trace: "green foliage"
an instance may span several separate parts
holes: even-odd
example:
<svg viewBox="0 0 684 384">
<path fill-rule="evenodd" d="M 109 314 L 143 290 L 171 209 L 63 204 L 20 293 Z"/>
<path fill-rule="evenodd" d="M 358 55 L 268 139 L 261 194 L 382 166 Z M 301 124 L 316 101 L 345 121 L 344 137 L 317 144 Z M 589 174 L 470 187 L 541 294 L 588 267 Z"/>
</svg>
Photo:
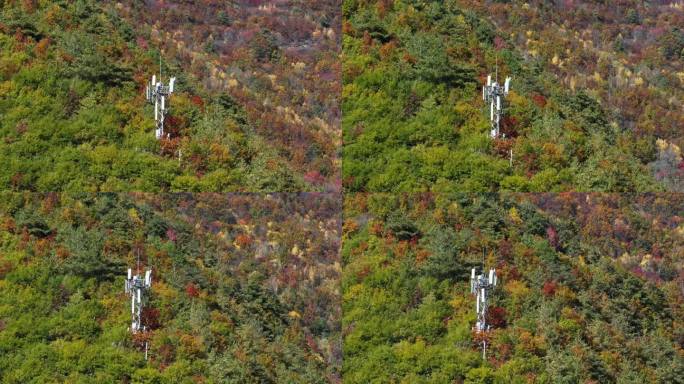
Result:
<svg viewBox="0 0 684 384">
<path fill-rule="evenodd" d="M 59 232 L 59 241 L 63 243 L 70 256 L 63 265 L 64 271 L 69 274 L 85 277 L 97 277 L 103 279 L 113 279 L 120 272 L 123 267 L 122 263 L 117 263 L 111 260 L 103 253 L 103 249 L 105 240 L 105 234 L 101 232 L 80 226 L 76 229 L 70 228 L 65 228 Z"/>
<path fill-rule="evenodd" d="M 548 52 L 533 52 L 525 22 L 517 24 L 510 18 L 493 23 L 481 2 L 432 2 L 396 1 L 390 5 L 386 2 L 345 2 L 342 9 L 345 17 L 342 117 L 344 145 L 342 173 L 345 190 L 352 192 L 488 192 L 500 190 L 539 192 L 578 190 L 609 191 L 656 191 L 672 187 L 656 180 L 648 166 L 654 151 L 632 143 L 647 136 L 619 124 L 614 108 L 607 108 L 605 93 L 569 89 L 554 78 L 556 68 L 546 67 L 544 58 L 552 61 L 559 47 L 548 47 Z M 486 73 L 492 72 L 496 65 L 500 74 L 513 76 L 513 90 L 506 100 L 502 132 L 507 138 L 490 140 L 488 112 L 482 103 L 480 86 Z M 522 14 L 519 3 L 505 2 L 497 10 L 514 9 Z M 533 4 L 521 8 L 533 13 L 542 4 Z M 591 181 L 591 175 L 601 175 Z M 616 162 L 615 153 L 622 157 Z M 626 167 L 613 167 L 625 163 Z"/>
<path fill-rule="evenodd" d="M 440 226 L 432 229 L 426 235 L 424 239 L 427 241 L 426 248 L 430 253 L 425 263 L 421 266 L 421 270 L 430 276 L 433 276 L 439 279 L 448 279 L 455 281 L 461 279 L 469 273 L 468 269 L 468 265 L 459 262 L 459 257 L 464 249 L 467 241 L 467 233 L 456 233 L 446 228 Z"/>
<path fill-rule="evenodd" d="M 465 67 L 458 63 L 452 62 L 447 54 L 447 47 L 441 37 L 437 35 L 422 33 L 418 33 L 406 38 L 406 43 L 407 53 L 415 58 L 416 63 L 412 67 L 412 74 L 419 79 L 438 84 L 444 84 L 450 87 L 463 87 L 470 83 L 473 83 L 475 73 L 473 69 Z"/>
<path fill-rule="evenodd" d="M 684 59 L 684 31 L 676 28 L 661 38 L 661 52 L 664 57 L 669 60 L 678 59 Z"/>
<path fill-rule="evenodd" d="M 485 195 L 461 194 L 352 195 L 346 203 L 342 255 L 344 263 L 342 284 L 343 300 L 344 358 L 342 376 L 344 383 L 392 382 L 403 383 L 579 383 L 679 382 L 684 366 L 679 332 L 684 307 L 677 277 L 662 273 L 675 264 L 681 274 L 681 257 L 653 259 L 652 251 L 671 256 L 684 242 L 681 226 L 662 225 L 684 214 L 684 200 L 678 195 L 573 194 L 519 194 Z M 468 284 L 470 268 L 482 265 L 482 250 L 486 247 L 486 267 L 496 267 L 499 283 L 491 296 L 487 360 L 482 360 L 477 340 L 471 330 L 475 320 L 474 301 Z M 403 218 L 421 235 L 419 242 L 393 236 L 399 218 Z"/>
<path fill-rule="evenodd" d="M 41 3 L 30 9 L 16 2 L 4 3 L 0 8 L 0 82 L 0 113 L 3 117 L 0 123 L 0 162 L 6 165 L 0 171 L 0 186 L 6 190 L 63 191 L 219 191 L 297 191 L 306 189 L 302 171 L 292 171 L 281 153 L 254 130 L 254 122 L 247 118 L 244 104 L 221 94 L 208 94 L 198 91 L 200 81 L 179 68 L 172 57 L 165 57 L 173 71 L 180 74 L 166 124 L 172 139 L 155 141 L 153 114 L 140 93 L 152 63 L 158 60 L 158 52 L 148 48 L 143 36 L 118 14 L 113 4 L 88 0 L 61 4 Z M 278 47 L 273 36 L 263 35 L 261 58 L 275 59 Z"/>
<path fill-rule="evenodd" d="M 246 195 L 64 194 L 3 194 L 0 200 L 0 381 L 4 383 L 179 383 L 327 383 L 339 379 L 340 357 L 338 297 L 339 263 L 335 233 L 338 227 L 339 204 L 333 195 L 276 195 L 264 197 Z M 126 268 L 135 266 L 139 259 L 142 268 L 150 267 L 155 275 L 148 310 L 142 313 L 149 330 L 140 336 L 149 342 L 149 359 L 145 361 L 143 343 L 129 333 L 130 302 L 122 290 Z"/>
</svg>

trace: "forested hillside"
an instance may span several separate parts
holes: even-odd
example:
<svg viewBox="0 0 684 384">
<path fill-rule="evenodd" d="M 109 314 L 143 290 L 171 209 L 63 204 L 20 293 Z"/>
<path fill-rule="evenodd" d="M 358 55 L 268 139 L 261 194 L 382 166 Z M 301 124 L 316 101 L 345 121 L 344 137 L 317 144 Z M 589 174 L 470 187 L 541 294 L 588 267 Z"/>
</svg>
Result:
<svg viewBox="0 0 684 384">
<path fill-rule="evenodd" d="M 5 194 L 0 199 L 0 382 L 11 383 L 338 383 L 341 361 L 339 275 L 340 200 L 333 195 L 227 195 L 205 194 L 186 195 L 114 194 Z M 130 300 L 123 290 L 127 267 L 134 267 L 139 256 L 142 268 L 153 268 L 152 299 L 142 317 L 151 331 L 133 339 L 127 328 L 130 324 Z M 144 360 L 141 344 L 150 341 L 149 361 Z"/>
<path fill-rule="evenodd" d="M 361 194 L 346 198 L 343 232 L 343 382 L 348 383 L 388 382 L 408 383 L 684 383 L 684 200 L 681 195 L 541 194 L 468 195 L 420 194 L 411 195 Z M 472 328 L 476 320 L 475 299 L 470 293 L 470 268 L 482 266 L 484 250 L 486 268 L 495 267 L 500 278 L 487 314 L 491 326 L 487 361 L 483 361 Z"/>
<path fill-rule="evenodd" d="M 144 101 L 144 88 L 151 75 L 159 72 L 160 42 L 142 34 L 157 21 L 150 19 L 150 25 L 128 22 L 119 15 L 126 10 L 121 4 L 89 0 L 48 2 L 26 1 L 4 1 L 0 9 L 0 152 L 0 185 L 4 189 L 44 191 L 286 191 L 319 190 L 334 188 L 324 182 L 335 173 L 331 149 L 315 146 L 306 134 L 288 136 L 293 140 L 275 140 L 266 128 L 270 123 L 254 113 L 253 100 L 219 86 L 209 89 L 205 85 L 209 80 L 189 68 L 175 50 L 163 53 L 163 75 L 178 75 L 177 91 L 172 97 L 166 123 L 170 138 L 159 142 L 154 138 L 153 109 Z M 251 61 L 250 53 L 264 54 L 263 49 L 277 49 L 276 42 L 254 36 L 244 39 L 246 47 L 229 58 L 229 62 Z M 310 173 L 306 167 L 294 167 L 289 148 L 309 147 L 306 159 L 324 174 Z M 302 94 L 318 94 L 300 77 L 288 77 L 289 86 Z M 289 103 L 299 101 L 263 95 L 273 109 L 287 110 Z M 331 106 L 311 102 L 310 115 L 322 114 Z M 316 49 L 328 49 L 331 45 L 312 46 L 306 54 L 316 56 Z M 230 17 L 243 14 L 231 6 Z M 326 142 L 331 146 L 335 135 L 331 133 Z M 261 70 L 264 78 L 272 67 Z M 255 88 L 254 94 L 269 87 Z M 327 134 L 321 131 L 317 141 Z"/>
<path fill-rule="evenodd" d="M 649 161 L 656 178 L 673 190 L 684 191 L 684 166 L 680 149 L 684 144 L 684 5 L 681 1 L 660 1 L 650 2 L 627 0 L 606 2 L 578 1 L 546 2 L 542 1 L 497 3 L 465 0 L 461 4 L 491 18 L 499 28 L 509 34 L 511 41 L 522 50 L 524 56 L 554 74 L 559 81 L 573 91 L 586 90 L 600 101 L 611 120 L 624 129 L 633 131 L 638 144 Z"/>
<path fill-rule="evenodd" d="M 681 189 L 681 104 L 682 84 L 678 74 L 682 67 L 677 25 L 682 16 L 682 7 L 649 5 L 642 18 L 650 24 L 632 35 L 624 30 L 624 53 L 615 53 L 621 48 L 607 44 L 619 29 L 610 24 L 600 25 L 600 19 L 616 19 L 600 11 L 628 13 L 624 0 L 618 10 L 610 3 L 567 1 L 555 7 L 548 2 L 499 2 L 390 0 L 368 1 L 345 0 L 343 4 L 343 131 L 344 145 L 343 184 L 348 191 L 484 191 L 501 190 L 524 191 L 645 191 Z M 480 91 L 488 73 L 494 73 L 498 63 L 499 75 L 513 78 L 502 127 L 505 138 L 493 140 L 488 138 L 489 119 Z M 651 24 L 657 25 L 661 34 L 634 59 L 640 34 L 647 34 Z M 587 34 L 602 42 L 601 50 L 594 50 Z M 511 168 L 509 150 L 514 150 Z"/>
<path fill-rule="evenodd" d="M 228 93 L 242 105 L 255 130 L 294 169 L 303 176 L 310 189 L 339 190 L 340 164 L 338 154 L 341 144 L 340 117 L 341 61 L 341 3 L 337 0 L 312 1 L 296 0 L 241 0 L 228 2 L 220 0 L 185 1 L 174 0 L 170 1 L 123 1 L 122 13 L 136 28 L 143 41 L 162 47 L 167 55 L 177 58 L 184 69 L 197 77 L 205 88 Z"/>
</svg>

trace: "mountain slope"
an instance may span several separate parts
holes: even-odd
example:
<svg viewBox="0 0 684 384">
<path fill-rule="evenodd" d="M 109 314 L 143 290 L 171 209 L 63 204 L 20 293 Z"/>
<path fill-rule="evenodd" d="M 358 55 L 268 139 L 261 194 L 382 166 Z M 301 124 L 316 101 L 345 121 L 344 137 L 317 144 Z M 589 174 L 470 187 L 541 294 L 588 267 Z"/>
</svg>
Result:
<svg viewBox="0 0 684 384">
<path fill-rule="evenodd" d="M 114 6 L 88 0 L 76 2 L 4 2 L 0 14 L 0 48 L 3 53 L 0 63 L 0 136 L 0 161 L 5 165 L 0 172 L 0 184 L 5 189 L 45 191 L 220 191 L 282 191 L 306 189 L 303 175 L 290 170 L 285 160 L 254 130 L 242 104 L 227 95 L 203 91 L 196 79 L 180 70 L 172 58 L 165 58 L 164 72 L 179 75 L 178 92 L 172 96 L 166 127 L 172 138 L 159 142 L 154 139 L 154 123 L 152 110 L 144 101 L 144 86 L 152 74 L 159 71 L 159 53 L 137 36 L 134 29 L 119 16 Z"/>
<path fill-rule="evenodd" d="M 340 37 L 341 15 L 339 2 L 335 0 L 316 1 L 288 0 L 273 1 L 247 0 L 228 2 L 217 0 L 196 1 L 129 1 L 117 3 L 122 15 L 134 25 L 139 36 L 162 49 L 166 56 L 174 57 L 186 72 L 198 78 L 204 87 L 214 92 L 229 94 L 243 105 L 247 116 L 255 131 L 287 161 L 287 165 L 303 175 L 309 189 L 339 190 L 340 114 Z"/>
<path fill-rule="evenodd" d="M 469 7 L 458 2 L 422 1 L 382 1 L 366 2 L 347 0 L 344 4 L 343 85 L 344 185 L 348 191 L 485 191 L 502 190 L 527 191 L 647 191 L 675 188 L 670 184 L 656 180 L 651 166 L 656 154 L 656 135 L 637 132 L 624 125 L 616 124 L 590 89 L 569 89 L 559 82 L 556 75 L 518 46 L 518 40 Z M 498 63 L 499 76 L 513 76 L 512 91 L 508 97 L 502 129 L 506 139 L 489 140 L 488 135 L 489 122 L 481 96 L 481 87 L 488 73 L 494 73 Z M 509 153 L 511 148 L 513 152 L 512 168 Z"/>
<path fill-rule="evenodd" d="M 682 102 L 684 94 L 684 4 L 676 1 L 663 1 L 649 2 L 625 0 L 616 2 L 565 1 L 561 2 L 510 2 L 495 4 L 476 1 L 459 1 L 462 5 L 493 21 L 499 29 L 507 33 L 526 57 L 553 74 L 565 86 L 574 91 L 584 89 L 599 100 L 604 107 L 610 120 L 622 128 L 633 132 L 645 160 L 652 158 L 650 164 L 657 179 L 662 181 L 670 189 L 684 192 L 684 167 L 680 149 L 684 144 L 684 110 Z"/>
<path fill-rule="evenodd" d="M 359 194 L 346 198 L 343 237 L 343 382 L 348 383 L 386 382 L 427 383 L 681 383 L 684 376 L 684 258 L 684 202 L 679 195 L 544 194 L 465 195 L 425 194 L 403 195 Z M 487 322 L 494 327 L 490 334 L 487 361 L 483 361 L 473 329 L 475 322 L 475 300 L 469 292 L 470 268 L 482 266 L 484 252 L 486 267 L 496 267 L 500 282 L 492 295 Z"/>
<path fill-rule="evenodd" d="M 0 380 L 4 383 L 50 382 L 88 383 L 117 382 L 154 383 L 338 383 L 341 357 L 339 334 L 339 199 L 329 195 L 270 195 L 259 196 L 202 194 L 187 195 L 115 194 L 5 194 L 0 207 Z M 130 324 L 130 300 L 123 290 L 126 267 L 135 267 L 139 257 L 142 269 L 148 267 L 154 270 L 150 304 L 142 315 L 150 331 L 133 339 L 127 329 Z M 149 360 L 145 361 L 142 346 L 144 339 L 150 342 Z"/>
</svg>

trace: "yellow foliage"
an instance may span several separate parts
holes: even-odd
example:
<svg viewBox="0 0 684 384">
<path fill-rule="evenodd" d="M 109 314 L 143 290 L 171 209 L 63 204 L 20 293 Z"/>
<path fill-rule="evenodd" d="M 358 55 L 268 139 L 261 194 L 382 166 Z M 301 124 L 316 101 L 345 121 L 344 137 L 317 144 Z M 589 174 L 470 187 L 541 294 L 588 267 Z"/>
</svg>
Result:
<svg viewBox="0 0 684 384">
<path fill-rule="evenodd" d="M 165 282 L 161 281 L 155 281 L 153 287 L 154 292 L 156 295 L 164 300 L 169 301 L 174 300 L 178 296 L 178 292 L 172 288 L 168 286 Z"/>
<path fill-rule="evenodd" d="M 292 255 L 300 257 L 303 256 L 303 251 L 299 249 L 299 248 L 296 243 L 291 250 L 290 252 Z"/>
<path fill-rule="evenodd" d="M 555 295 L 556 297 L 561 299 L 566 302 L 571 302 L 575 300 L 576 296 L 574 292 L 569 288 L 565 286 L 559 286 L 556 288 Z"/>
<path fill-rule="evenodd" d="M 200 355 L 204 348 L 204 341 L 200 336 L 196 336 L 188 334 L 183 334 L 180 338 L 180 349 L 181 353 L 187 356 L 191 356 L 196 357 Z"/>
<path fill-rule="evenodd" d="M 449 303 L 454 309 L 458 310 L 468 306 L 468 304 L 463 296 L 455 296 Z"/>
<path fill-rule="evenodd" d="M 529 99 L 526 97 L 522 96 L 515 92 L 515 91 L 511 90 L 508 96 L 509 102 L 512 105 L 518 106 L 525 107 L 529 105 Z"/>
<path fill-rule="evenodd" d="M 136 209 L 134 208 L 130 208 L 128 211 L 129 218 L 136 224 L 140 225 L 141 223 L 142 225 L 142 221 L 140 218 Z"/>
<path fill-rule="evenodd" d="M 657 139 L 656 141 L 656 145 L 659 151 L 660 152 L 664 152 L 668 150 L 675 154 L 676 158 L 681 161 L 681 151 L 680 147 L 672 143 L 670 143 L 665 140 L 661 139 Z"/>
<path fill-rule="evenodd" d="M 677 72 L 676 75 L 679 80 L 683 85 L 684 83 L 684 72 Z"/>
<path fill-rule="evenodd" d="M 650 254 L 646 254 L 642 259 L 640 263 L 640 266 L 645 269 L 648 269 L 650 266 L 652 262 L 652 255 Z"/>
<path fill-rule="evenodd" d="M 545 143 L 542 148 L 543 150 L 542 159 L 550 163 L 558 163 L 562 158 L 563 150 L 562 146 L 552 143 Z"/>
<path fill-rule="evenodd" d="M 509 294 L 513 299 L 519 299 L 523 298 L 529 294 L 530 290 L 523 281 L 516 280 L 511 280 L 505 284 L 504 288 Z"/>
<path fill-rule="evenodd" d="M 514 207 L 512 207 L 509 211 L 509 216 L 512 222 L 513 222 L 516 224 L 522 224 L 523 221 L 522 220 L 517 209 Z"/>
<path fill-rule="evenodd" d="M 3 96 L 13 91 L 15 87 L 14 86 L 14 82 L 10 81 L 6 81 L 1 83 L 0 84 L 0 96 Z"/>
<path fill-rule="evenodd" d="M 344 293 L 344 300 L 350 300 L 356 297 L 359 297 L 362 292 L 364 291 L 364 287 L 363 284 L 355 284 L 347 289 Z"/>
<path fill-rule="evenodd" d="M 210 146 L 211 159 L 219 163 L 223 163 L 230 160 L 230 154 L 229 149 L 224 146 L 218 143 L 214 142 Z"/>
<path fill-rule="evenodd" d="M 301 317 L 300 313 L 294 310 L 293 310 L 288 313 L 288 314 L 291 318 L 300 319 Z"/>
<path fill-rule="evenodd" d="M 471 104 L 464 100 L 460 100 L 455 105 L 454 110 L 456 114 L 467 119 L 471 118 L 480 113 L 480 111 L 472 106 Z"/>
<path fill-rule="evenodd" d="M 678 235 L 683 236 L 684 236 L 684 225 L 681 225 L 677 227 L 675 231 Z"/>
</svg>

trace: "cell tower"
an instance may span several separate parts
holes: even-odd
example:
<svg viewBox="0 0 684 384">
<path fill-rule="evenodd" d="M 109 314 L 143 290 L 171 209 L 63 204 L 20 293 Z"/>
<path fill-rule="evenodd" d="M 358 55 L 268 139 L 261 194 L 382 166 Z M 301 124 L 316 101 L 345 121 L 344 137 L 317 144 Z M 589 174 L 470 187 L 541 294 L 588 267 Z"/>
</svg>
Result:
<svg viewBox="0 0 684 384">
<path fill-rule="evenodd" d="M 508 95 L 510 86 L 511 77 L 506 77 L 505 81 L 503 86 L 498 83 L 498 68 L 497 73 L 493 83 L 491 74 L 487 76 L 487 83 L 482 88 L 482 97 L 484 101 L 490 103 L 490 118 L 491 122 L 490 137 L 493 138 L 498 138 L 500 131 L 500 123 L 503 112 L 502 98 L 504 98 Z"/>
<path fill-rule="evenodd" d="M 476 275 L 476 268 L 473 268 L 471 272 L 471 294 L 476 295 L 476 302 L 477 320 L 474 331 L 482 337 L 482 343 L 483 359 L 486 359 L 486 352 L 487 342 L 484 336 L 489 331 L 490 327 L 487 323 L 486 318 L 488 303 L 488 297 L 489 293 L 497 284 L 497 278 L 495 269 L 490 269 L 488 275 L 484 275 L 484 267 L 483 270 L 483 274 Z"/>
<path fill-rule="evenodd" d="M 166 104 L 166 100 L 174 91 L 174 85 L 176 78 L 171 76 L 168 86 L 164 85 L 162 81 L 161 66 L 161 57 L 160 60 L 160 72 L 158 82 L 155 74 L 153 75 L 151 81 L 146 88 L 146 98 L 149 103 L 154 105 L 154 111 L 156 126 L 155 135 L 158 140 L 165 136 L 164 127 L 164 122 L 165 116 L 168 111 Z"/>
<path fill-rule="evenodd" d="M 132 318 L 130 331 L 134 334 L 146 331 L 146 327 L 142 322 L 142 317 L 143 307 L 146 303 L 147 294 L 151 287 L 152 281 L 151 270 L 146 271 L 144 278 L 137 274 L 133 276 L 132 271 L 129 267 L 127 275 L 127 278 L 125 282 L 125 292 L 131 296 L 131 314 Z M 146 341 L 145 346 L 145 356 L 147 360 L 147 353 L 148 345 Z"/>
</svg>

